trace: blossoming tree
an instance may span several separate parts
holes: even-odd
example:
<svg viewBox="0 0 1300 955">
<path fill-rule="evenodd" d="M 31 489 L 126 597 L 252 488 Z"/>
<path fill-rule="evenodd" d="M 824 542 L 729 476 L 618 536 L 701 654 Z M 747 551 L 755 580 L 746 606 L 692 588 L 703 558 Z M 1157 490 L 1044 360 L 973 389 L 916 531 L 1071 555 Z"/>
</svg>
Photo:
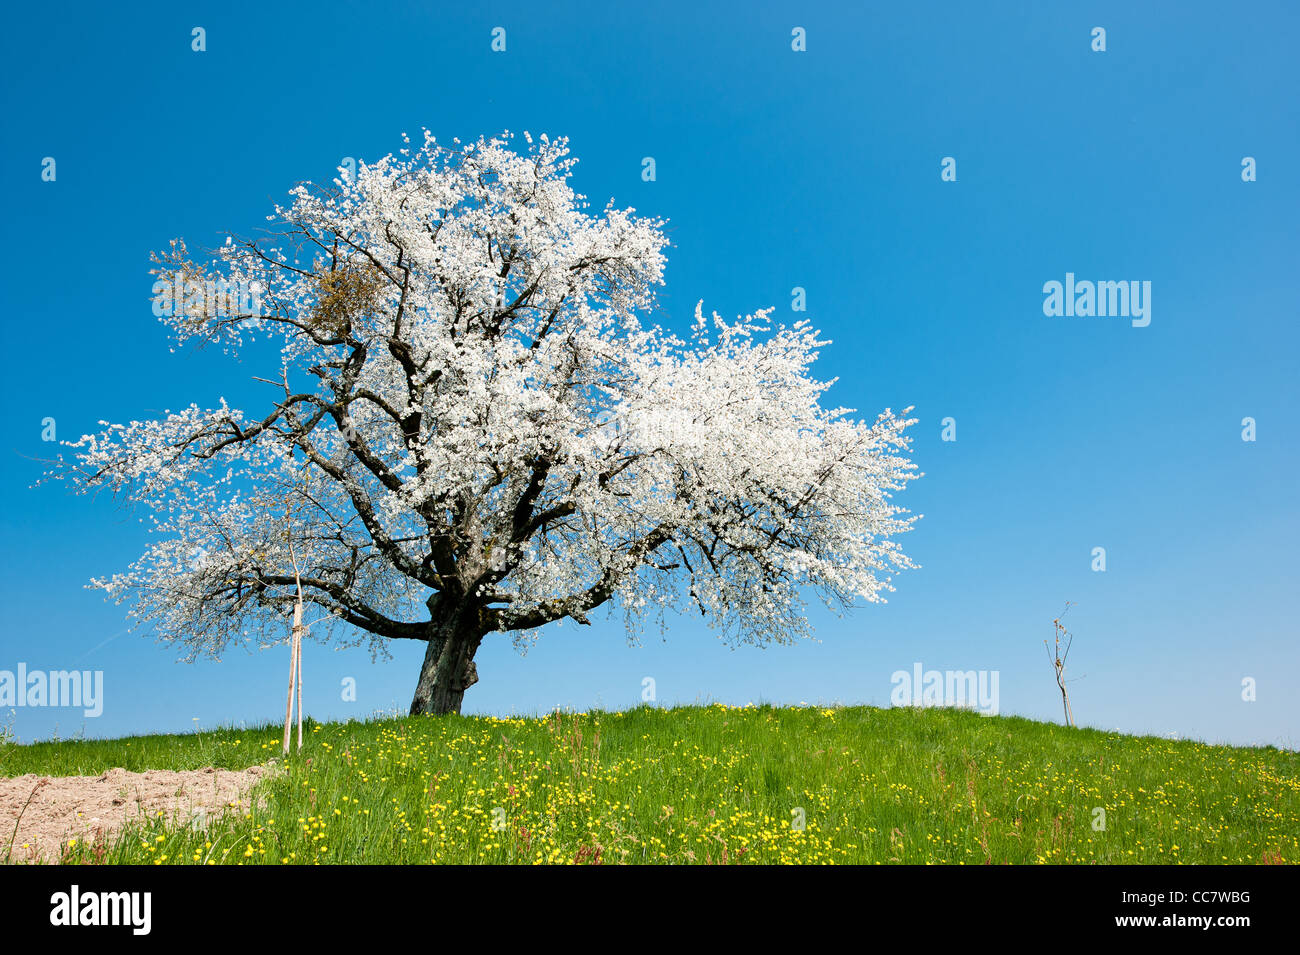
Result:
<svg viewBox="0 0 1300 955">
<path fill-rule="evenodd" d="M 161 288 L 186 289 L 183 303 L 163 318 L 180 339 L 219 342 L 234 351 L 253 337 L 272 337 L 282 347 L 267 408 L 252 416 L 226 405 L 186 410 L 85 435 L 54 471 L 86 492 L 107 488 L 153 515 L 153 546 L 124 573 L 94 581 L 192 659 L 239 643 L 283 641 L 284 615 L 295 596 L 295 557 L 304 599 L 322 614 L 312 634 L 352 642 L 422 641 L 427 645 L 410 712 L 459 712 L 465 690 L 478 679 L 474 655 L 485 637 L 507 632 L 523 647 L 547 624 L 567 618 L 581 624 L 602 604 L 623 610 L 631 627 L 671 606 L 698 609 L 728 642 L 784 643 L 807 633 L 803 598 L 814 595 L 834 606 L 881 599 L 893 572 L 912 565 L 893 539 L 914 521 L 890 497 L 916 475 L 907 455 L 909 421 L 886 410 L 869 424 L 820 403 L 829 384 L 808 375 L 822 341 L 806 323 L 774 327 L 766 310 L 730 323 L 696 308 L 693 332 L 684 340 L 646 321 L 665 267 L 663 222 L 607 205 L 597 216 L 571 187 L 567 143 L 543 137 L 516 151 L 509 135 L 446 149 L 426 133 L 422 143 L 340 176 L 330 187 L 299 186 L 261 239 L 235 238 L 199 262 L 178 242 L 156 258 Z M 255 309 L 218 307 L 236 299 L 208 294 L 217 282 L 258 292 Z"/>
</svg>

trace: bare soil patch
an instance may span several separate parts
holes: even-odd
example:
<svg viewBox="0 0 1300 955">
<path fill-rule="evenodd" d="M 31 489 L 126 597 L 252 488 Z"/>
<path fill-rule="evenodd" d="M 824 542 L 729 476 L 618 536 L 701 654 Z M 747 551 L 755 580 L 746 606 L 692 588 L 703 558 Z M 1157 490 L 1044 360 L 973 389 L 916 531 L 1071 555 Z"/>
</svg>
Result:
<svg viewBox="0 0 1300 955">
<path fill-rule="evenodd" d="M 55 777 L 31 774 L 12 778 L 0 778 L 0 860 L 13 834 L 11 862 L 58 862 L 69 839 L 111 843 L 113 836 L 129 822 L 163 813 L 170 821 L 204 825 L 224 811 L 248 808 L 247 792 L 270 771 L 268 766 L 255 766 L 240 770 L 208 768 L 190 771 L 153 770 L 135 773 L 116 767 L 97 777 L 85 776 Z"/>
</svg>

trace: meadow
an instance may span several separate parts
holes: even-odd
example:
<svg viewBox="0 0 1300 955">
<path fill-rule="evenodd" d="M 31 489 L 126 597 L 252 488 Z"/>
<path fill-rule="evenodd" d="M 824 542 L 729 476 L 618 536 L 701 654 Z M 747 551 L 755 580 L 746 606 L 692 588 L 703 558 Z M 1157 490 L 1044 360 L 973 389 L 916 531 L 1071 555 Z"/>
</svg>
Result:
<svg viewBox="0 0 1300 955">
<path fill-rule="evenodd" d="M 0 774 L 93 775 L 109 770 L 240 768 L 275 760 L 277 770 L 252 793 L 201 828 L 160 817 L 134 824 L 106 844 L 71 846 L 64 861 L 116 864 L 492 863 L 496 864 L 739 863 L 991 864 L 1080 863 L 1292 863 L 1300 860 L 1300 754 L 1268 747 L 1242 748 L 1119 734 L 941 708 L 709 706 L 554 714 L 535 718 L 405 717 L 307 725 L 304 748 L 284 758 L 279 726 L 128 738 L 0 746 Z"/>
</svg>

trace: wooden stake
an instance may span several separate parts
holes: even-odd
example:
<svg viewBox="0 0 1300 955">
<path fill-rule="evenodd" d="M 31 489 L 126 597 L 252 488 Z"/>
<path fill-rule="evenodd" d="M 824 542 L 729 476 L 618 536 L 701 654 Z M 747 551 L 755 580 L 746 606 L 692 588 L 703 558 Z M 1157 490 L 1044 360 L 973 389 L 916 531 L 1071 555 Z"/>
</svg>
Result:
<svg viewBox="0 0 1300 955">
<path fill-rule="evenodd" d="M 290 690 L 290 703 L 286 715 L 284 743 L 285 754 L 288 752 L 290 729 L 290 716 L 294 691 L 294 680 L 296 675 L 297 685 L 297 744 L 299 752 L 302 747 L 302 668 L 301 655 L 302 637 L 303 595 L 299 568 L 291 538 L 289 548 L 295 574 L 296 594 L 292 635 Z"/>
<path fill-rule="evenodd" d="M 295 645 L 297 662 L 296 666 L 297 674 L 297 746 L 300 751 L 302 747 L 302 674 L 303 670 L 302 657 L 302 627 L 300 622 L 295 628 Z M 301 594 L 295 608 L 295 616 L 301 621 L 302 605 Z"/>
<path fill-rule="evenodd" d="M 286 705 L 286 713 L 283 738 L 283 754 L 287 756 L 289 752 L 292 712 L 294 696 L 297 660 L 297 656 L 293 646 L 293 639 L 291 636 L 291 661 L 288 690 Z M 295 607 L 295 622 L 293 633 L 297 634 L 297 623 L 298 611 Z"/>
</svg>

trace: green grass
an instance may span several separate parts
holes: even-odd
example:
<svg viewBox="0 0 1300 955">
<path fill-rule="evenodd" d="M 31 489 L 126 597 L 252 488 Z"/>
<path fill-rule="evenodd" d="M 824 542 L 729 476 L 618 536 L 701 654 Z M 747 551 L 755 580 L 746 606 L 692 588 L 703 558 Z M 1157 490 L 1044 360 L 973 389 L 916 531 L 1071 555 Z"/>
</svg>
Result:
<svg viewBox="0 0 1300 955">
<path fill-rule="evenodd" d="M 1300 861 L 1300 754 L 1267 748 L 1239 748 L 1118 734 L 942 709 L 724 707 L 718 705 L 506 719 L 476 717 L 406 718 L 309 726 L 306 743 L 242 805 L 199 832 L 159 820 L 132 828 L 108 847 L 76 846 L 71 859 L 115 863 L 502 863 L 641 862 L 962 863 L 1254 863 Z M 118 765 L 130 769 L 241 768 L 279 756 L 279 727 L 0 747 L 0 773 L 93 774 Z M 1105 809 L 1104 831 L 1093 826 Z"/>
<path fill-rule="evenodd" d="M 240 769 L 263 762 L 279 754 L 283 728 L 268 725 L 249 729 L 222 729 L 185 734 L 162 734 L 107 740 L 73 740 L 40 742 L 23 745 L 5 742 L 0 736 L 0 776 L 11 777 L 30 773 L 55 776 L 96 775 L 115 767 L 140 772 L 150 769 L 191 770 L 214 766 L 219 768 Z M 247 745 L 257 740 L 256 752 Z M 270 740 L 275 746 L 261 746 Z"/>
</svg>

